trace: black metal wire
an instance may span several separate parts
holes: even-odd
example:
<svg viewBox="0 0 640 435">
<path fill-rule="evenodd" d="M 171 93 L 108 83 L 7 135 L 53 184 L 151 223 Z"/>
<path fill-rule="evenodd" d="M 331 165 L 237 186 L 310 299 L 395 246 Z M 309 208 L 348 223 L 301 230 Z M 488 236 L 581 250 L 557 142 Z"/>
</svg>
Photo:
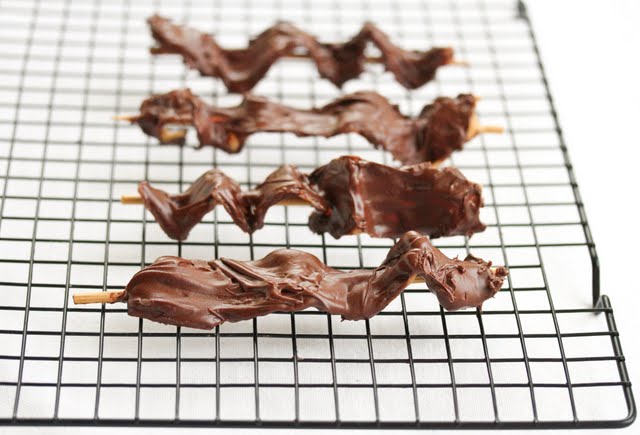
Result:
<svg viewBox="0 0 640 435">
<path fill-rule="evenodd" d="M 363 83 L 416 112 L 434 89 L 444 95 L 453 87 L 483 95 L 480 118 L 500 117 L 506 121 L 506 140 L 501 145 L 481 136 L 476 145 L 450 160 L 464 172 L 484 178 L 488 227 L 484 235 L 436 240 L 438 247 L 450 253 L 491 252 L 512 271 L 503 290 L 483 311 L 446 312 L 439 307 L 416 305 L 416 301 L 432 300 L 425 288 L 408 288 L 397 301 L 355 332 L 339 325 L 332 316 L 313 311 L 271 314 L 269 320 L 288 327 L 289 332 L 266 330 L 262 319 L 252 320 L 250 329 L 219 327 L 209 332 L 178 328 L 162 328 L 141 319 L 113 327 L 128 318 L 124 306 L 78 307 L 68 302 L 74 291 L 120 289 L 117 268 L 132 270 L 149 263 L 148 254 L 159 252 L 185 255 L 206 250 L 216 257 L 245 247 L 251 260 L 266 251 L 282 247 L 317 251 L 325 263 L 344 269 L 364 268 L 388 249 L 392 241 L 371 241 L 361 236 L 338 241 L 323 236 L 299 236 L 306 226 L 294 208 L 284 207 L 281 216 L 269 216 L 263 233 L 283 234 L 282 240 L 255 234 L 240 239 L 227 214 L 217 209 L 201 226 L 211 228 L 212 242 L 198 237 L 177 244 L 163 237 L 143 209 L 120 210 L 116 196 L 143 178 L 175 190 L 183 189 L 208 163 L 234 173 L 242 171 L 241 183 L 249 187 L 262 179 L 260 175 L 286 161 L 309 170 L 344 152 L 363 153 L 390 164 L 386 155 L 348 135 L 335 142 L 312 138 L 293 142 L 283 134 L 274 141 L 252 140 L 243 154 L 233 157 L 214 150 L 191 151 L 185 147 L 173 153 L 146 138 L 139 141 L 120 137 L 131 128 L 111 124 L 108 115 L 133 111 L 140 100 L 170 82 L 174 88 L 196 82 L 217 104 L 226 93 L 218 81 L 165 70 L 166 62 L 146 54 L 147 40 L 135 39 L 138 11 L 130 1 L 112 10 L 101 0 L 81 8 L 64 0 L 60 19 L 48 17 L 52 4 L 36 1 L 29 5 L 0 2 L 0 11 L 17 19 L 1 23 L 10 31 L 26 30 L 23 42 L 0 35 L 0 47 L 8 47 L 0 75 L 17 78 L 0 84 L 0 93 L 16 92 L 15 100 L 0 101 L 0 110 L 11 118 L 0 122 L 0 268 L 28 271 L 26 280 L 0 276 L 0 293 L 24 293 L 24 304 L 0 296 L 0 425 L 97 425 L 391 428 L 541 428 L 622 427 L 632 423 L 637 412 L 609 298 L 600 295 L 597 256 L 525 5 L 477 0 L 432 4 L 428 1 L 329 3 L 326 14 L 314 13 L 315 1 L 294 7 L 281 0 L 272 5 L 246 0 L 228 17 L 221 2 L 176 2 L 175 19 L 201 23 L 243 38 L 256 32 L 256 10 L 273 11 L 282 18 L 298 10 L 303 27 L 326 26 L 338 41 L 351 35 L 343 18 L 348 14 L 375 21 L 378 8 L 390 8 L 387 29 L 396 40 L 415 39 L 437 45 L 436 27 L 443 16 L 450 17 L 448 36 L 462 58 L 483 58 L 457 76 L 440 79 L 418 91 L 399 90 L 377 71 L 363 75 Z M 570 308 L 553 301 L 549 268 L 543 260 L 545 250 L 561 248 L 587 251 L 592 271 L 593 308 Z M 276 67 L 258 90 L 265 96 L 315 106 L 340 94 L 323 86 L 314 74 Z M 603 389 L 614 390 L 626 407 L 621 418 L 594 418 L 581 409 L 581 395 L 596 395 Z M 499 392 L 523 390 L 530 396 L 530 418 L 511 419 Z M 80 418 L 67 411 L 70 391 L 96 391 L 90 411 Z M 187 418 L 189 393 L 210 392 L 214 400 L 203 419 Z M 228 416 L 233 392 L 251 392 L 253 409 L 241 418 Z M 468 396 L 475 391 L 486 393 L 490 403 L 485 415 L 469 418 Z M 554 402 L 568 404 L 569 414 L 562 420 L 545 416 L 548 405 L 539 397 L 555 391 Z M 133 394 L 129 409 L 106 415 L 109 394 Z M 399 390 L 408 391 L 403 418 L 393 418 L 388 397 Z M 522 364 L 525 377 L 517 382 L 501 380 L 498 368 L 505 364 Z M 597 328 L 590 324 L 564 331 L 562 318 L 579 315 L 600 319 Z M 188 354 L 190 339 L 210 341 L 216 353 L 205 357 Z M 149 354 L 145 349 L 159 339 L 175 339 L 171 356 Z M 106 364 L 135 367 L 135 375 L 115 380 L 106 373 Z M 95 368 L 95 381 L 68 375 L 69 367 L 82 363 Z M 540 379 L 535 369 L 542 363 L 561 367 L 562 379 Z M 292 372 L 288 382 L 270 380 L 265 364 L 276 364 Z M 425 366 L 433 369 L 446 366 L 447 380 L 425 381 L 418 369 Z M 597 340 L 601 354 L 575 353 L 570 343 Z M 96 340 L 95 353 L 72 354 L 73 339 Z M 75 281 L 74 268 L 103 268 L 91 283 Z M 446 397 L 451 416 L 433 420 L 428 408 Z M 134 339 L 136 348 L 125 354 L 113 354 L 112 339 Z M 197 383 L 189 375 L 194 363 L 211 371 L 215 379 Z M 69 244 L 65 257 L 42 257 L 39 247 Z M 588 362 L 607 366 L 585 380 L 573 368 Z M 241 365 L 251 366 L 252 380 L 227 378 L 225 372 Z M 166 413 L 148 416 L 151 397 L 165 394 Z M 338 367 L 359 364 L 365 379 L 343 379 Z M 357 405 L 368 419 L 353 420 L 350 393 L 370 397 Z M 330 379 L 302 380 L 309 367 L 327 367 Z M 60 328 L 35 329 L 40 315 L 60 317 Z M 32 377 L 33 364 L 55 364 L 55 376 Z M 117 225 L 140 227 L 140 240 L 118 237 Z M 543 233 L 560 228 L 567 234 L 575 229 L 583 236 L 555 241 Z M 302 342 L 327 343 L 328 353 L 308 356 Z M 235 347 L 225 340 L 248 340 L 251 353 L 225 355 Z M 517 121 L 525 117 L 549 118 L 549 125 L 522 128 Z M 428 340 L 442 344 L 443 354 L 425 356 L 420 347 Z M 55 137 L 53 128 L 78 128 L 78 141 Z M 470 382 L 457 368 L 482 366 L 483 377 Z M 152 378 L 152 365 L 170 367 L 175 380 Z M 330 399 L 321 420 L 309 418 L 309 397 L 316 407 Z M 273 356 L 267 340 L 290 345 L 290 354 Z M 564 196 L 536 199 L 530 189 L 571 192 Z M 309 332 L 299 325 L 326 318 L 326 331 Z M 42 227 L 69 224 L 68 236 L 43 233 Z M 43 290 L 64 298 L 61 304 L 41 303 L 38 299 Z M 267 411 L 278 404 L 290 409 L 289 418 L 273 418 Z M 102 259 L 79 258 L 83 246 L 102 250 Z M 38 340 L 58 340 L 55 352 L 32 348 Z M 558 352 L 537 354 L 536 340 L 556 344 Z M 66 38 L 70 32 L 86 36 L 88 53 L 68 53 L 71 48 L 82 49 L 84 41 Z M 95 327 L 78 328 L 76 315 L 96 316 Z M 53 391 L 52 408 L 29 397 L 32 389 L 43 397 Z M 528 318 L 547 319 L 548 329 L 530 331 Z M 405 380 L 388 379 L 388 368 L 408 368 Z M 25 128 L 44 129 L 44 141 L 20 135 Z M 79 111 L 78 122 L 56 119 L 57 111 Z M 62 62 L 87 63 L 86 71 L 63 71 Z M 79 231 L 83 225 L 104 225 L 104 236 Z M 501 59 L 501 55 L 529 53 L 534 62 Z M 548 109 L 535 108 L 511 105 L 531 100 L 547 102 Z M 49 110 L 45 120 L 22 117 L 29 110 Z M 89 85 L 93 80 L 115 80 L 116 90 Z M 459 355 L 458 342 L 470 347 L 478 343 L 479 353 Z M 43 268 L 65 269 L 60 281 L 39 271 Z M 532 256 L 523 262 L 511 257 L 512 249 L 524 249 Z M 68 215 L 49 215 L 47 207 L 70 206 Z M 554 207 L 554 220 L 541 220 L 536 211 Z M 522 138 L 526 134 L 552 135 L 552 143 Z M 523 192 L 517 200 L 500 198 L 505 188 Z M 398 322 L 393 334 L 376 325 L 386 320 Z M 42 155 L 22 153 L 21 147 L 42 145 Z M 139 250 L 141 258 L 116 256 L 125 248 Z M 541 92 L 513 92 L 511 86 L 539 87 Z M 355 262 L 340 264 L 344 249 L 354 253 Z M 87 207 L 107 210 L 100 218 L 84 212 Z M 77 151 L 74 158 L 54 154 L 60 148 Z M 51 173 L 48 165 L 73 168 L 65 173 Z M 113 97 L 114 104 L 91 101 L 94 96 Z M 94 134 L 101 128 L 113 128 L 110 138 Z M 120 41 L 100 38 L 105 32 L 122 35 Z M 540 278 L 521 281 L 518 274 L 537 273 Z M 293 162 L 290 153 L 307 154 L 312 157 Z M 96 65 L 115 65 L 117 72 L 101 71 Z M 74 79 L 84 83 L 59 84 L 57 78 Z M 383 347 L 403 344 L 392 356 Z M 58 32 L 56 37 L 42 39 L 38 32 Z M 31 93 L 47 93 L 47 100 L 34 100 Z M 110 57 L 98 51 L 98 44 L 116 54 Z M 518 42 L 512 48 L 499 45 L 504 40 Z M 533 298 L 544 302 L 543 308 L 527 302 Z M 31 65 L 51 61 L 53 69 Z M 108 166 L 104 174 L 86 168 Z M 498 344 L 509 356 L 493 353 Z M 458 329 L 469 320 L 474 330 Z M 530 237 L 513 237 L 517 231 L 530 233 Z M 68 18 L 83 17 L 86 27 Z M 512 158 L 496 161 L 496 152 Z M 71 187 L 51 190 L 58 182 Z M 521 214 L 515 221 L 504 211 Z M 36 186 L 32 192 L 14 186 Z M 515 327 L 499 323 L 510 318 Z M 510 5 L 513 16 L 501 13 Z M 13 252 L 26 247 L 26 256 Z M 128 85 L 145 80 L 146 86 Z M 15 325 L 2 319 L 19 319 Z M 94 119 L 104 112 L 105 121 Z M 257 157 L 268 153 L 269 161 Z M 23 50 L 10 50 L 17 43 Z"/>
</svg>

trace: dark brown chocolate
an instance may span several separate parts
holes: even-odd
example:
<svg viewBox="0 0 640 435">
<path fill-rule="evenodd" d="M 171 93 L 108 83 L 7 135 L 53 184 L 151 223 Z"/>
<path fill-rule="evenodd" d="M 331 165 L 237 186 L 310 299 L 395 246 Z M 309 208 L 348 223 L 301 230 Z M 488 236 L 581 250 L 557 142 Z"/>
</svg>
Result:
<svg viewBox="0 0 640 435">
<path fill-rule="evenodd" d="M 433 238 L 442 236 L 461 235 L 469 236 L 486 228 L 479 218 L 479 210 L 483 205 L 482 190 L 480 186 L 467 180 L 458 169 L 450 167 L 437 169 L 426 163 L 396 168 L 363 160 L 352 156 L 345 156 L 315 170 L 309 177 L 312 185 L 332 207 L 331 213 L 314 211 L 310 217 L 309 226 L 316 233 L 328 232 L 337 239 L 346 234 L 365 233 L 375 237 L 398 237 L 407 231 L 414 230 Z"/>
<path fill-rule="evenodd" d="M 339 315 L 346 320 L 368 319 L 382 310 L 402 292 L 417 276 L 423 279 L 445 309 L 454 310 L 471 307 L 481 308 L 483 302 L 492 297 L 499 291 L 508 272 L 504 267 L 490 268 L 491 264 L 470 255 L 464 260 L 450 259 L 431 244 L 428 238 L 415 232 L 408 232 L 392 247 L 383 263 L 373 270 L 340 271 L 327 266 L 314 256 L 305 252 L 289 249 L 276 250 L 262 259 L 253 261 L 240 261 L 223 258 L 211 261 L 188 260 L 177 257 L 160 257 L 151 265 L 138 272 L 130 281 L 121 300 L 127 302 L 129 315 L 167 324 L 203 329 L 211 329 L 225 322 L 236 322 L 266 315 L 275 311 L 288 312 L 299 311 L 312 307 L 330 314 Z"/>
<path fill-rule="evenodd" d="M 486 229 L 479 219 L 479 210 L 483 205 L 481 186 L 469 181 L 455 168 L 436 169 L 428 163 L 396 168 L 364 160 L 354 156 L 342 156 L 317 169 L 309 176 L 302 174 L 295 166 L 286 165 L 278 169 L 256 188 L 248 191 L 242 191 L 238 183 L 217 169 L 210 170 L 194 182 L 188 190 L 181 194 L 171 195 L 144 182 L 140 183 L 138 190 L 147 208 L 154 216 L 167 235 L 173 239 L 184 240 L 193 226 L 218 204 L 222 204 L 237 225 L 245 232 L 252 232 L 264 226 L 264 217 L 271 206 L 282 201 L 296 199 L 309 203 L 315 210 L 310 218 L 309 225 L 314 232 L 321 233 L 328 232 L 336 238 L 349 234 L 366 233 L 374 237 L 398 237 L 407 231 L 414 230 L 433 237 L 456 235 L 469 235 Z"/>
<path fill-rule="evenodd" d="M 152 35 L 158 45 L 150 49 L 152 54 L 180 54 L 186 65 L 197 70 L 203 75 L 221 78 L 229 91 L 241 93 L 249 91 L 266 75 L 273 63 L 282 57 L 304 54 L 313 60 L 321 77 L 326 78 L 339 87 L 345 82 L 361 75 L 366 61 L 365 50 L 370 41 L 381 53 L 380 61 L 395 77 L 400 84 L 409 89 L 418 88 L 434 78 L 438 67 L 453 63 L 453 48 L 433 48 L 425 52 L 405 50 L 393 44 L 387 35 L 371 23 L 365 23 L 359 33 L 346 43 L 321 43 L 313 36 L 289 23 L 281 22 L 267 29 L 249 42 L 246 49 L 222 49 L 213 37 L 186 26 L 175 25 L 168 19 L 155 15 L 148 19 Z"/>
<path fill-rule="evenodd" d="M 209 170 L 197 179 L 183 194 L 171 195 L 153 187 L 146 181 L 140 183 L 138 189 L 146 207 L 154 216 L 161 227 L 169 237 L 179 240 L 186 239 L 190 231 L 202 218 L 205 214 L 214 209 L 220 203 L 232 218 L 235 224 L 244 231 L 251 233 L 263 227 L 265 214 L 271 206 L 282 201 L 296 199 L 307 202 L 321 214 L 330 213 L 330 204 L 319 195 L 311 186 L 306 175 L 299 172 L 295 166 L 285 164 L 268 176 L 263 183 L 249 191 L 243 191 L 238 183 L 218 169 Z"/>
<path fill-rule="evenodd" d="M 170 129 L 171 125 L 195 125 L 200 146 L 210 145 L 231 153 L 239 152 L 250 135 L 260 132 L 289 132 L 301 136 L 319 136 L 328 137 L 348 133 L 357 133 L 364 137 L 376 147 L 389 151 L 395 159 L 405 164 L 413 164 L 428 161 L 434 162 L 446 158 L 454 151 L 462 149 L 464 144 L 470 139 L 469 126 L 475 110 L 476 98 L 468 94 L 462 94 L 455 98 L 441 97 L 424 107 L 419 116 L 413 118 L 402 115 L 397 107 L 376 92 L 359 92 L 343 96 L 322 107 L 308 110 L 295 109 L 257 96 L 247 95 L 238 107 L 221 108 L 208 105 L 188 89 L 184 89 L 150 97 L 142 103 L 139 115 L 132 119 L 147 134 L 159 139 L 161 143 L 183 144 L 186 136 L 186 129 Z"/>
</svg>

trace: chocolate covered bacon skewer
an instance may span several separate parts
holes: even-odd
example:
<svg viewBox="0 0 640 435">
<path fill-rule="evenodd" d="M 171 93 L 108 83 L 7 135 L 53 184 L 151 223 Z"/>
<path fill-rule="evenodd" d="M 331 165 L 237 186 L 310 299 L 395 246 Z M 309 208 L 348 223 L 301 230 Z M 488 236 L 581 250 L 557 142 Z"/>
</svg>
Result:
<svg viewBox="0 0 640 435">
<path fill-rule="evenodd" d="M 301 136 L 318 136 L 329 137 L 352 132 L 360 134 L 375 146 L 389 151 L 395 159 L 405 164 L 440 161 L 448 157 L 453 151 L 461 150 L 466 142 L 482 132 L 503 132 L 501 127 L 479 125 L 475 114 L 476 96 L 461 93 L 457 98 L 439 97 L 431 104 L 425 105 L 419 115 L 413 118 L 401 114 L 397 107 L 376 92 L 358 92 L 343 96 L 322 107 L 305 110 L 293 108 L 253 95 L 246 95 L 240 105 L 226 108 L 216 107 L 207 104 L 188 89 L 184 89 L 150 97 L 141 104 L 139 116 L 122 116 L 115 118 L 138 124 L 146 134 L 158 138 L 161 143 L 183 145 L 186 137 L 185 125 L 194 125 L 200 146 L 210 145 L 230 153 L 240 152 L 250 134 L 261 132 L 289 132 Z"/>
<path fill-rule="evenodd" d="M 167 324 L 203 329 L 211 329 L 225 322 L 236 322 L 266 315 L 276 311 L 293 312 L 313 307 L 326 313 L 338 315 L 347 320 L 368 319 L 381 311 L 417 278 L 424 281 L 446 310 L 456 310 L 469 307 L 481 308 L 483 302 L 492 297 L 499 291 L 508 272 L 504 267 L 491 268 L 491 264 L 470 255 L 464 260 L 450 259 L 431 244 L 428 238 L 415 232 L 408 232 L 392 247 L 383 263 L 373 270 L 340 271 L 327 266 L 314 256 L 306 252 L 290 249 L 276 250 L 260 260 L 240 261 L 225 258 L 209 261 L 184 259 L 177 257 L 160 257 L 154 263 L 135 274 L 124 291 L 104 292 L 74 295 L 75 304 L 126 302 L 129 315 Z"/>
<path fill-rule="evenodd" d="M 180 54 L 186 65 L 199 71 L 201 75 L 221 78 L 230 92 L 248 92 L 266 75 L 273 63 L 282 57 L 310 58 L 315 64 L 321 77 L 326 78 L 339 87 L 347 81 L 361 75 L 366 62 L 382 63 L 395 77 L 400 84 L 409 89 L 418 88 L 434 78 L 437 69 L 441 66 L 462 63 L 453 61 L 453 48 L 433 48 L 427 51 L 408 51 L 394 45 L 386 34 L 371 23 L 365 23 L 359 33 L 347 42 L 328 44 L 317 41 L 315 37 L 286 22 L 277 23 L 250 41 L 245 49 L 225 49 L 220 47 L 213 36 L 186 26 L 176 25 L 166 18 L 155 15 L 147 20 L 157 45 L 149 50 L 154 54 Z M 373 44 L 382 53 L 379 58 L 366 57 L 364 52 L 368 43 Z"/>
<path fill-rule="evenodd" d="M 123 196 L 122 203 L 144 203 L 168 236 L 174 239 L 183 240 L 204 215 L 220 204 L 243 231 L 251 233 L 263 226 L 266 213 L 271 206 L 277 204 L 308 204 L 315 208 L 309 219 L 310 229 L 317 233 L 328 232 L 336 238 L 349 234 L 365 233 L 375 237 L 397 237 L 412 229 L 433 237 L 456 235 L 469 235 L 486 229 L 479 219 L 479 210 L 483 203 L 481 186 L 469 181 L 455 168 L 436 169 L 427 163 L 397 168 L 367 161 L 354 156 L 342 156 L 306 175 L 291 165 L 284 165 L 268 176 L 263 183 L 251 190 L 243 191 L 238 183 L 218 169 L 212 169 L 201 176 L 184 193 L 172 195 L 153 187 L 147 182 L 140 183 L 138 190 L 140 197 Z"/>
</svg>

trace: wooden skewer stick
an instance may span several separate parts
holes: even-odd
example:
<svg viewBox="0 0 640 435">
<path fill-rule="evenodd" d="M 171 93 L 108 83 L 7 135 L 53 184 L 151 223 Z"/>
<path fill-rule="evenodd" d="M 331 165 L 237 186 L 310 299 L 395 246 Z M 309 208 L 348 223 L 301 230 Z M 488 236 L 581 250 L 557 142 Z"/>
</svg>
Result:
<svg viewBox="0 0 640 435">
<path fill-rule="evenodd" d="M 382 63 L 384 59 L 380 56 L 367 56 L 363 58 L 365 63 Z M 309 54 L 305 53 L 292 53 L 287 55 L 283 57 L 297 59 L 308 59 L 310 58 Z M 468 62 L 460 60 L 453 60 L 446 65 L 451 65 L 469 67 L 470 65 Z"/>
<path fill-rule="evenodd" d="M 480 133 L 497 133 L 499 134 L 504 132 L 504 127 L 495 125 L 488 125 L 484 126 L 480 126 L 477 128 L 477 132 Z"/>
<path fill-rule="evenodd" d="M 120 202 L 126 205 L 139 204 L 143 204 L 143 200 L 140 196 L 136 195 L 122 195 Z M 277 203 L 278 205 L 291 206 L 296 206 L 309 205 L 309 203 L 300 199 L 289 199 L 287 200 L 281 201 Z"/>
<path fill-rule="evenodd" d="M 307 53 L 290 53 L 285 56 L 283 56 L 284 58 L 299 59 L 310 59 L 310 55 Z M 365 63 L 379 63 L 383 61 L 382 57 L 380 57 L 366 56 L 364 59 Z"/>
<path fill-rule="evenodd" d="M 474 116 L 471 121 L 468 132 L 468 138 L 474 137 L 478 134 L 485 133 L 503 133 L 505 129 L 501 126 L 493 125 L 478 125 L 476 116 Z M 177 130 L 163 129 L 161 133 L 161 141 L 165 142 L 169 142 L 174 139 L 180 138 L 180 139 L 184 138 L 186 131 L 182 130 Z M 230 148 L 234 153 L 238 149 L 240 144 L 237 136 L 231 132 L 227 134 Z M 112 117 L 115 120 L 126 121 L 134 123 L 141 117 L 133 115 L 120 115 Z"/>
<path fill-rule="evenodd" d="M 505 129 L 501 126 L 493 125 L 480 125 L 476 114 L 474 113 L 471 117 L 468 128 L 467 134 L 467 138 L 470 139 L 481 133 L 503 133 Z M 170 142 L 176 139 L 183 139 L 186 134 L 186 130 L 182 129 L 175 130 L 163 127 L 160 138 L 162 142 Z M 232 132 L 228 132 L 227 137 L 229 148 L 231 152 L 237 151 L 240 145 L 240 141 L 236 134 Z M 126 121 L 132 123 L 137 122 L 141 117 L 138 115 L 116 115 L 111 118 L 117 121 Z M 177 119 L 170 123 L 176 125 L 189 125 L 192 121 L 185 119 Z M 225 121 L 227 117 L 215 116 L 210 117 L 210 122 L 216 123 Z M 476 101 L 479 101 L 481 97 L 475 96 Z"/>
<path fill-rule="evenodd" d="M 141 116 L 137 115 L 114 115 L 116 116 L 112 116 L 112 120 L 117 121 L 122 121 L 135 122 L 139 120 Z"/>
<path fill-rule="evenodd" d="M 109 303 L 121 302 L 125 294 L 125 290 L 113 290 L 109 291 L 99 292 L 77 293 L 73 295 L 73 300 L 75 304 Z M 411 284 L 418 283 L 423 283 L 424 279 L 419 276 L 415 276 Z"/>
<path fill-rule="evenodd" d="M 123 204 L 128 205 L 139 204 L 143 204 L 143 198 L 137 195 L 122 195 L 120 201 Z"/>
<path fill-rule="evenodd" d="M 73 295 L 73 300 L 75 304 L 105 303 L 112 303 L 119 302 L 125 294 L 125 290 L 117 290 L 113 291 L 98 292 L 82 293 L 77 293 Z"/>
<path fill-rule="evenodd" d="M 126 121 L 131 123 L 136 122 L 142 118 L 140 115 L 114 115 L 111 120 L 118 121 Z M 176 125 L 191 125 L 193 121 L 189 118 L 178 118 L 171 121 L 171 124 Z M 219 122 L 228 119 L 223 117 L 212 117 L 209 119 L 213 122 Z"/>
<path fill-rule="evenodd" d="M 97 292 L 77 293 L 73 295 L 73 300 L 75 304 L 111 303 L 122 302 L 125 295 L 125 290 L 109 290 L 111 291 Z M 426 282 L 422 276 L 415 275 L 412 280 L 411 284 L 419 284 Z M 492 267 L 491 270 L 495 271 L 497 267 Z"/>
<path fill-rule="evenodd" d="M 505 129 L 501 126 L 491 125 L 480 125 L 476 115 L 474 114 L 471 118 L 468 130 L 468 137 L 470 138 L 480 133 L 503 133 Z M 112 117 L 113 120 L 119 121 L 136 122 L 140 119 L 140 115 L 117 115 Z M 161 139 L 168 139 L 172 136 L 184 136 L 184 130 L 178 130 L 174 131 L 165 129 L 162 136 L 167 135 Z M 229 134 L 229 141 L 232 148 L 235 149 L 239 146 L 239 141 L 236 135 L 231 132 Z M 220 122 L 226 119 L 221 117 L 212 117 L 210 122 Z M 187 121 L 181 122 L 177 120 L 171 124 L 180 125 L 186 125 L 192 123 Z M 480 97 L 476 97 L 476 101 L 480 100 Z"/>
<path fill-rule="evenodd" d="M 150 52 L 155 55 L 162 54 L 180 54 L 182 53 L 178 50 L 170 47 L 166 47 L 151 47 Z M 307 53 L 289 53 L 284 56 L 285 58 L 302 59 L 309 59 L 310 55 Z M 383 61 L 383 57 L 379 56 L 365 56 L 364 59 L 365 63 L 380 63 Z M 453 60 L 446 65 L 452 65 L 463 66 L 467 67 L 471 65 L 468 62 L 459 60 Z"/>
</svg>

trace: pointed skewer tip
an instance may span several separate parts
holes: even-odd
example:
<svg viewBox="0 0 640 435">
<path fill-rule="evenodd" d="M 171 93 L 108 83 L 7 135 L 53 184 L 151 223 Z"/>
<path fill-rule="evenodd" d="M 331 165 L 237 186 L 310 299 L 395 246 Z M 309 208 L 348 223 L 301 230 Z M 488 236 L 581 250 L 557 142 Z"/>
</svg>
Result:
<svg viewBox="0 0 640 435">
<path fill-rule="evenodd" d="M 125 293 L 125 290 L 115 290 L 111 291 L 96 292 L 84 293 L 77 293 L 73 295 L 73 300 L 75 304 L 107 303 L 114 303 L 122 300 Z"/>
<path fill-rule="evenodd" d="M 139 118 L 139 116 L 135 115 L 114 115 L 116 116 L 112 116 L 112 120 L 117 121 L 121 121 L 136 122 Z"/>
<path fill-rule="evenodd" d="M 120 201 L 123 204 L 143 204 L 143 200 L 140 196 L 134 195 L 122 195 Z"/>
</svg>

